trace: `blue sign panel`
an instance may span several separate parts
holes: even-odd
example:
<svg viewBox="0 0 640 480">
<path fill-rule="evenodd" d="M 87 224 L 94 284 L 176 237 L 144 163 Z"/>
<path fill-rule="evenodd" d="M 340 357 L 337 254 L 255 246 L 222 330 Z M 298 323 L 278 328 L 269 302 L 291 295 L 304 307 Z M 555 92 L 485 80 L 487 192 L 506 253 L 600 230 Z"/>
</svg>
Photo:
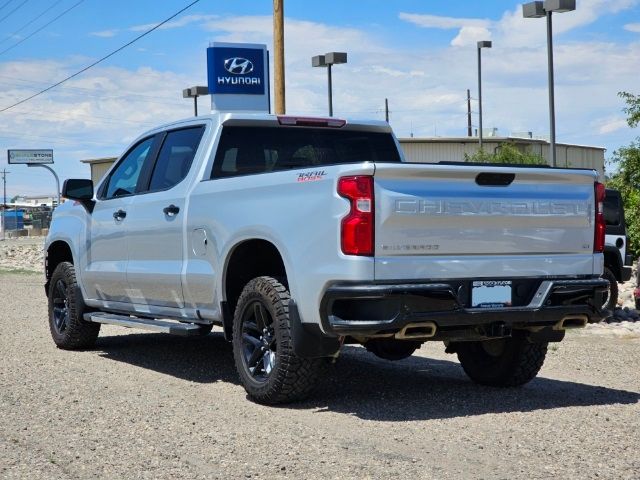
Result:
<svg viewBox="0 0 640 480">
<path fill-rule="evenodd" d="M 266 76 L 264 49 L 220 46 L 215 46 L 207 48 L 208 83 L 209 94 L 265 95 Z"/>
</svg>

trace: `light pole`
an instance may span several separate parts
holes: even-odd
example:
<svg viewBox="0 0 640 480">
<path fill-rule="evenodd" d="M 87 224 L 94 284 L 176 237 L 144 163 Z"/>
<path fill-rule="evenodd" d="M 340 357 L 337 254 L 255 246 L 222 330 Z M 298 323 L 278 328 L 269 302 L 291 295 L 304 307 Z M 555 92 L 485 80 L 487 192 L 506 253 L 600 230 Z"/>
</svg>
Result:
<svg viewBox="0 0 640 480">
<path fill-rule="evenodd" d="M 555 113 L 554 82 L 553 55 L 552 24 L 552 12 L 561 13 L 576 10 L 576 0 L 546 0 L 544 1 L 535 1 L 523 5 L 523 14 L 524 18 L 539 18 L 546 17 L 547 23 L 547 43 L 548 65 L 548 80 L 549 102 L 550 128 L 550 152 L 553 167 L 557 167 L 556 148 Z"/>
<path fill-rule="evenodd" d="M 194 86 L 183 90 L 183 98 L 194 98 L 194 116 L 198 117 L 198 109 L 197 98 L 200 96 L 209 95 L 208 87 L 204 86 Z"/>
<path fill-rule="evenodd" d="M 312 57 L 312 67 L 327 67 L 328 77 L 328 96 L 329 116 L 333 117 L 332 92 L 332 65 L 339 64 L 347 64 L 347 53 L 341 52 L 331 52 L 326 54 Z"/>
<path fill-rule="evenodd" d="M 481 52 L 482 48 L 492 48 L 492 41 L 478 41 L 477 44 L 478 73 L 478 80 L 479 120 L 479 147 L 481 151 L 483 148 L 483 125 L 482 102 L 482 95 L 481 72 Z"/>
</svg>

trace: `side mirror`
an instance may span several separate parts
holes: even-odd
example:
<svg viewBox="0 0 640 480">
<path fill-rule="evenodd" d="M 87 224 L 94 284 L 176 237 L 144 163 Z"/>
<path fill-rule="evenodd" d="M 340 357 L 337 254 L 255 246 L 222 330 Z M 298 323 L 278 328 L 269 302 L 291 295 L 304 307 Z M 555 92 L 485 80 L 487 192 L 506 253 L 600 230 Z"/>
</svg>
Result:
<svg viewBox="0 0 640 480">
<path fill-rule="evenodd" d="M 91 200 L 93 197 L 93 181 L 86 179 L 68 179 L 63 182 L 62 195 L 64 197 L 73 200 L 82 201 Z"/>
<path fill-rule="evenodd" d="M 93 182 L 88 179 L 68 179 L 63 182 L 62 195 L 63 197 L 80 202 L 91 213 L 94 205 L 93 196 L 94 195 Z"/>
</svg>

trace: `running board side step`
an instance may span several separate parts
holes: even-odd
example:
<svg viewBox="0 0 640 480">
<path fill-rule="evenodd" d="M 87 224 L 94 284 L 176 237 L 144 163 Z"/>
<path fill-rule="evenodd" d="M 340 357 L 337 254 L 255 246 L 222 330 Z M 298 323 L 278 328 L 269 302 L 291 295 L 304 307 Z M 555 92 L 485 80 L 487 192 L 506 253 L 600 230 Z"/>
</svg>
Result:
<svg viewBox="0 0 640 480">
<path fill-rule="evenodd" d="M 90 312 L 83 315 L 84 320 L 89 322 L 114 325 L 130 328 L 137 328 L 162 333 L 166 333 L 183 336 L 197 336 L 208 332 L 205 325 L 201 325 L 190 323 L 182 323 L 164 320 L 146 319 L 128 316 L 102 312 Z"/>
</svg>

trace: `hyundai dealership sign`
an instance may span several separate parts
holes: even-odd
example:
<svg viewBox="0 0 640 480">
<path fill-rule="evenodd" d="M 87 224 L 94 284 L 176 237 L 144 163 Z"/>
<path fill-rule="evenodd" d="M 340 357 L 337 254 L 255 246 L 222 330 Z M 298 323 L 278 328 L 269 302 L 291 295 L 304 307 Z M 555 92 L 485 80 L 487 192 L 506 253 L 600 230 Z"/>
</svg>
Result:
<svg viewBox="0 0 640 480">
<path fill-rule="evenodd" d="M 232 111 L 236 110 L 269 112 L 269 76 L 268 53 L 266 45 L 256 44 L 241 44 L 214 42 L 207 50 L 208 82 L 208 88 L 212 101 L 212 109 L 222 111 Z"/>
</svg>

